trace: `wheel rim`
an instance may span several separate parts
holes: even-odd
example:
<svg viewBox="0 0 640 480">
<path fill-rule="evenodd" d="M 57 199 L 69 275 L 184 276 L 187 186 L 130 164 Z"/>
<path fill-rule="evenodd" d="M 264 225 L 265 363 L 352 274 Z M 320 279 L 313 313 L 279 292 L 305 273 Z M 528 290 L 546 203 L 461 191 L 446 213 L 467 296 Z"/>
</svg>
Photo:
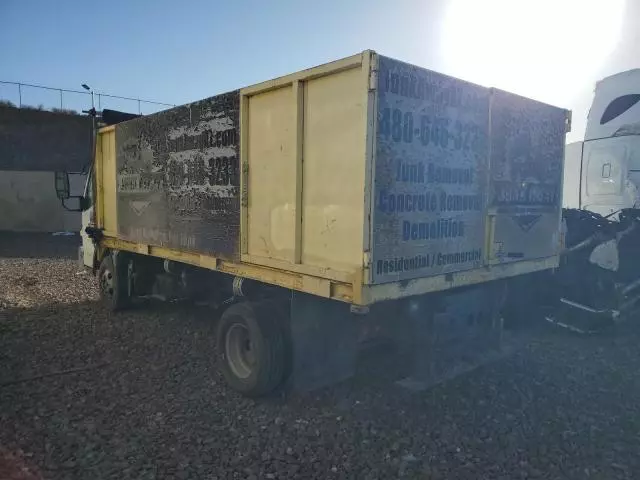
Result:
<svg viewBox="0 0 640 480">
<path fill-rule="evenodd" d="M 248 329 L 244 325 L 236 323 L 231 326 L 227 331 L 225 338 L 225 342 L 226 358 L 230 368 L 236 377 L 244 379 L 250 376 L 256 366 L 254 346 Z"/>
<path fill-rule="evenodd" d="M 100 278 L 100 286 L 102 294 L 106 297 L 110 299 L 112 298 L 114 293 L 113 282 L 113 273 L 108 269 L 104 269 Z"/>
</svg>

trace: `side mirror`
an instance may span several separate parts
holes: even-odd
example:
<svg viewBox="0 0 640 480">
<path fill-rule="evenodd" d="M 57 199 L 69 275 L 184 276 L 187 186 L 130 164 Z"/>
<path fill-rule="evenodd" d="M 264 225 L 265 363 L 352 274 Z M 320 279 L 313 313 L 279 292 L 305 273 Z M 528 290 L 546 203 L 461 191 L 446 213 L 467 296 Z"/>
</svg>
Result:
<svg viewBox="0 0 640 480">
<path fill-rule="evenodd" d="M 64 200 L 70 198 L 70 193 L 69 178 L 68 173 L 64 172 L 55 172 L 55 185 L 56 195 L 58 199 Z"/>
<path fill-rule="evenodd" d="M 80 211 L 84 211 L 91 207 L 91 203 L 89 198 L 82 196 L 77 198 L 79 198 L 79 207 Z"/>
</svg>

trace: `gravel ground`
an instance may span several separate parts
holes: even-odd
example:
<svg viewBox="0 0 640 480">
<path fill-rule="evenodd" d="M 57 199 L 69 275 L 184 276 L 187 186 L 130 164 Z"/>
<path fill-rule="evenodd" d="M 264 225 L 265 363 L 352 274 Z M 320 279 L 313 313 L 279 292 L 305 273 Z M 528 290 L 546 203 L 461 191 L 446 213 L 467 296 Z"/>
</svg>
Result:
<svg viewBox="0 0 640 480">
<path fill-rule="evenodd" d="M 381 356 L 368 355 L 354 380 L 312 394 L 259 401 L 245 399 L 226 388 L 215 366 L 215 315 L 174 305 L 154 305 L 114 316 L 101 309 L 92 276 L 79 273 L 74 260 L 67 258 L 22 258 L 14 248 L 11 258 L 0 258 L 0 452 L 10 452 L 47 479 L 259 479 L 316 478 L 375 479 L 411 478 L 432 479 L 501 479 L 544 478 L 605 479 L 640 478 L 640 355 L 638 331 L 631 324 L 616 336 L 585 338 L 548 330 L 533 331 L 527 347 L 509 357 L 421 393 L 406 390 L 394 384 L 395 374 Z M 54 249 L 50 256 L 70 256 Z"/>
</svg>

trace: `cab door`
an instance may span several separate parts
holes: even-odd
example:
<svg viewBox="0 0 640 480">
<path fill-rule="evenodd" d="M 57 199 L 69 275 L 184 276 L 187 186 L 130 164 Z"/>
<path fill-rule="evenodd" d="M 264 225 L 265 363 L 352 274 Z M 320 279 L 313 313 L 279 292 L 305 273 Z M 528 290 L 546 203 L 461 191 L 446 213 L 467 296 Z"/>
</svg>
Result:
<svg viewBox="0 0 640 480">
<path fill-rule="evenodd" d="M 95 251 L 95 246 L 91 238 L 89 238 L 84 229 L 91 224 L 93 219 L 95 201 L 94 203 L 93 182 L 93 170 L 91 170 L 87 178 L 83 195 L 85 199 L 85 204 L 86 208 L 82 211 L 81 218 L 81 231 L 82 247 L 80 260 L 85 267 L 93 268 L 93 264 Z"/>
</svg>

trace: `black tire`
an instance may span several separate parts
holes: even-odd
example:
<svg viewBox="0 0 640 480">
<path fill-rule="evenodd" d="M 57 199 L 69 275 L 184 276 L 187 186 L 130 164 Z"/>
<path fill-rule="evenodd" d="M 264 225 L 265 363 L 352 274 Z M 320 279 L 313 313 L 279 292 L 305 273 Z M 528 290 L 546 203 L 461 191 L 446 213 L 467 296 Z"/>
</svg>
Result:
<svg viewBox="0 0 640 480">
<path fill-rule="evenodd" d="M 98 281 L 101 299 L 108 309 L 112 311 L 119 311 L 129 307 L 131 302 L 127 280 L 127 264 L 124 258 L 117 258 L 115 262 L 113 255 L 109 254 L 103 258 L 98 271 Z"/>
<path fill-rule="evenodd" d="M 221 316 L 217 330 L 217 350 L 220 361 L 220 368 L 229 386 L 245 396 L 256 397 L 267 395 L 277 388 L 283 382 L 287 368 L 288 357 L 287 353 L 285 333 L 280 323 L 276 317 L 278 313 L 268 302 L 243 302 L 231 306 Z"/>
</svg>

